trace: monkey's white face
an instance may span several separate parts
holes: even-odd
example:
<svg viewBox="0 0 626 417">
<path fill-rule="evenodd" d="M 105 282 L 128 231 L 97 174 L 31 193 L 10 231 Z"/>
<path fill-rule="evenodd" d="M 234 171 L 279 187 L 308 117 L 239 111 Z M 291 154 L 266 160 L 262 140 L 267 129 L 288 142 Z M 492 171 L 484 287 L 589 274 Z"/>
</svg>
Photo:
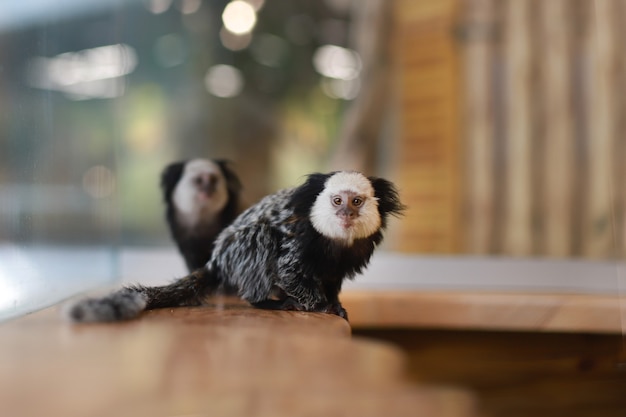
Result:
<svg viewBox="0 0 626 417">
<path fill-rule="evenodd" d="M 210 160 L 200 159 L 193 159 L 186 164 L 182 175 L 174 190 L 172 199 L 177 211 L 179 220 L 184 224 L 191 227 L 200 223 L 213 221 L 214 217 L 221 212 L 228 200 L 228 193 L 226 181 L 219 166 Z"/>
<path fill-rule="evenodd" d="M 316 199 L 311 211 L 311 221 L 314 228 L 321 234 L 331 239 L 341 241 L 347 245 L 352 245 L 354 240 L 368 237 L 378 231 L 381 225 L 381 220 L 378 208 L 378 202 L 374 194 L 374 190 L 369 180 L 361 174 L 356 172 L 338 172 L 328 179 L 323 190 Z"/>
</svg>

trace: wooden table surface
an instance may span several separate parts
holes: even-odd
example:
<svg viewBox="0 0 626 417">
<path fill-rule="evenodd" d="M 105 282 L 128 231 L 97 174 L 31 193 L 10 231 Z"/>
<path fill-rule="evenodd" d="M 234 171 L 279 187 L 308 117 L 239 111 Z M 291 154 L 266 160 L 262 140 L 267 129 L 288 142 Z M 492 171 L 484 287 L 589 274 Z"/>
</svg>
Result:
<svg viewBox="0 0 626 417">
<path fill-rule="evenodd" d="M 240 302 L 228 299 L 213 299 L 208 307 L 168 309 L 145 313 L 140 319 L 118 324 L 71 324 L 62 319 L 57 308 L 48 309 L 0 325 L 0 415 L 5 416 L 217 416 L 447 416 L 476 416 L 473 398 L 467 391 L 452 387 L 418 386 L 409 382 L 405 374 L 405 357 L 401 351 L 385 343 L 351 337 L 349 323 L 332 315 L 254 310 Z"/>
</svg>

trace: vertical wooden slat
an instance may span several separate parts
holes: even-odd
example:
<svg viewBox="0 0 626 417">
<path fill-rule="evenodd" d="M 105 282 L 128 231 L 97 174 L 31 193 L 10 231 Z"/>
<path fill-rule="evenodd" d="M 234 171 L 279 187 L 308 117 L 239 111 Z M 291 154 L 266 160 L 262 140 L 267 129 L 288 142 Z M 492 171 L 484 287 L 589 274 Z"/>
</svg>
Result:
<svg viewBox="0 0 626 417">
<path fill-rule="evenodd" d="M 568 12 L 571 5 L 571 0 L 551 0 L 539 2 L 540 14 L 542 54 L 539 61 L 541 94 L 543 99 L 543 141 L 544 149 L 542 173 L 545 181 L 541 188 L 543 192 L 542 209 L 544 239 L 542 249 L 544 255 L 563 257 L 571 253 L 573 162 L 574 148 L 573 123 L 570 86 L 571 80 L 571 16 Z"/>
<path fill-rule="evenodd" d="M 465 141 L 463 150 L 466 154 L 465 181 L 466 186 L 467 226 L 466 250 L 471 253 L 485 254 L 491 251 L 494 216 L 494 187 L 493 152 L 494 142 L 493 113 L 491 96 L 492 64 L 492 50 L 494 34 L 494 7 L 493 0 L 468 0 L 466 4 L 465 12 L 464 75 L 465 79 L 464 112 Z"/>
<path fill-rule="evenodd" d="M 398 250 L 428 253 L 453 253 L 459 250 L 462 231 L 459 213 L 460 209 L 459 125 L 460 67 L 455 31 L 458 15 L 458 0 L 395 0 L 394 4 L 395 38 L 396 53 L 399 58 L 399 94 L 401 98 L 399 154 L 397 159 L 398 165 L 398 183 L 402 196 L 409 207 L 397 234 Z"/>
<path fill-rule="evenodd" d="M 614 69 L 614 51 L 615 46 L 613 17 L 616 10 L 614 0 L 595 0 L 588 2 L 588 16 L 591 21 L 586 38 L 587 78 L 585 87 L 586 101 L 588 105 L 587 155 L 588 161 L 588 181 L 583 234 L 583 252 L 588 257 L 595 258 L 611 256 L 613 245 L 611 206 L 612 202 L 611 186 L 613 138 L 615 125 L 614 98 L 616 81 Z"/>
<path fill-rule="evenodd" d="M 512 255 L 528 255 L 532 252 L 531 185 L 531 140 L 530 93 L 531 88 L 530 81 L 531 64 L 529 42 L 529 1 L 509 0 L 504 3 L 504 21 L 503 28 L 506 65 L 505 75 L 506 79 L 505 115 L 506 121 L 506 157 L 507 171 L 505 191 L 505 207 L 503 231 L 503 246 L 506 253 Z"/>
<path fill-rule="evenodd" d="M 616 96 L 616 116 L 618 125 L 616 129 L 615 144 L 613 178 L 615 225 L 618 250 L 617 253 L 621 259 L 626 259 L 626 187 L 623 180 L 626 178 L 626 94 L 621 93 Z M 619 74 L 618 79 L 617 90 L 620 92 L 626 92 L 626 43 L 618 41 L 619 48 L 615 52 L 618 57 L 617 73 Z M 619 9 L 616 14 L 616 40 L 626 39 L 626 0 L 620 0 L 618 4 Z M 626 286 L 622 288 L 626 292 Z"/>
</svg>

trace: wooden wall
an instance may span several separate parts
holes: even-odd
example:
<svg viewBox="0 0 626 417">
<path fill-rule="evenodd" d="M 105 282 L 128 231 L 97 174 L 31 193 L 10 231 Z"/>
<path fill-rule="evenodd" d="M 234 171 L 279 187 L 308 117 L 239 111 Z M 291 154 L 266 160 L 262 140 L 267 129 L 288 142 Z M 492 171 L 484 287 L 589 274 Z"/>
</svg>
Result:
<svg viewBox="0 0 626 417">
<path fill-rule="evenodd" d="M 401 97 L 400 186 L 410 208 L 400 236 L 400 249 L 425 253 L 462 253 L 565 257 L 610 258 L 626 254 L 624 213 L 626 205 L 625 173 L 626 69 L 626 48 L 619 40 L 626 38 L 626 0 L 395 0 L 394 46 L 397 50 L 398 90 Z"/>
<path fill-rule="evenodd" d="M 397 158 L 399 167 L 397 180 L 403 199 L 410 205 L 397 236 L 402 250 L 421 252 L 452 252 L 461 250 L 459 206 L 461 202 L 459 185 L 460 173 L 459 115 L 458 99 L 460 94 L 459 63 L 460 58 L 456 43 L 451 34 L 456 23 L 456 0 L 425 1 L 421 0 L 396 0 L 394 13 L 395 23 L 394 50 L 399 70 L 399 78 L 401 141 Z"/>
</svg>

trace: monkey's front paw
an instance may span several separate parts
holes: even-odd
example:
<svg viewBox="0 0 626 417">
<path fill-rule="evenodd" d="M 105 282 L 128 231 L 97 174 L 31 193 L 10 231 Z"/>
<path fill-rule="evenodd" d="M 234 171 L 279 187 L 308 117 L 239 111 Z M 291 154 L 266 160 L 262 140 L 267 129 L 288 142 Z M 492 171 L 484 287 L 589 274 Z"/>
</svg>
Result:
<svg viewBox="0 0 626 417">
<path fill-rule="evenodd" d="M 347 312 L 340 303 L 334 303 L 328 305 L 320 311 L 325 313 L 337 315 L 347 321 L 349 321 Z"/>
</svg>

